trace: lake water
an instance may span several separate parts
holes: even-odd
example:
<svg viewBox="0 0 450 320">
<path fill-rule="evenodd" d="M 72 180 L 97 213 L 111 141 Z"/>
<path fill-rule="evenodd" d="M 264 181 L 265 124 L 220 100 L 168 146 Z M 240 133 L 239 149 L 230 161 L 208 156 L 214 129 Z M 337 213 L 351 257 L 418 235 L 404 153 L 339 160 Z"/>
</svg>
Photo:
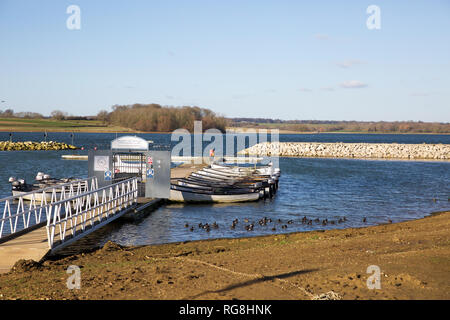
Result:
<svg viewBox="0 0 450 320">
<path fill-rule="evenodd" d="M 256 202 L 227 205 L 191 205 L 173 204 L 165 205 L 141 219 L 130 222 L 114 222 L 68 249 L 66 253 L 90 246 L 101 245 L 110 240 L 126 245 L 142 245 L 214 238 L 227 238 L 334 228 L 357 227 L 386 223 L 389 219 L 396 222 L 420 218 L 436 211 L 450 210 L 450 162 L 329 159 L 280 158 L 280 166 L 282 173 L 278 193 L 273 199 Z M 87 177 L 87 162 L 61 160 L 61 154 L 87 154 L 87 150 L 93 148 L 106 149 L 117 134 L 75 133 L 74 144 L 86 150 L 68 151 L 32 151 L 0 152 L 0 198 L 10 196 L 9 176 L 22 177 L 31 182 L 39 170 L 55 177 Z M 450 143 L 450 135 L 318 134 L 282 134 L 279 141 L 410 143 Z M 147 140 L 152 140 L 158 147 L 173 146 L 175 142 L 170 143 L 170 134 L 137 134 Z M 13 140 L 18 141 L 43 141 L 43 133 L 14 133 Z M 70 133 L 49 133 L 48 140 L 71 142 Z M 311 225 L 302 224 L 301 220 L 305 215 L 308 219 L 335 220 L 335 225 L 315 223 Z M 198 228 L 198 224 L 218 222 L 219 228 L 208 232 Z M 271 218 L 273 222 L 261 227 L 257 221 L 264 217 Z M 9 132 L 0 132 L 0 141 L 9 139 Z M 254 231 L 246 231 L 244 225 L 254 222 Z M 240 221 L 234 230 L 229 227 L 236 217 Z M 185 223 L 195 226 L 194 232 L 185 227 Z M 345 216 L 347 221 L 338 223 Z M 287 229 L 282 229 L 281 225 L 287 225 Z"/>
</svg>

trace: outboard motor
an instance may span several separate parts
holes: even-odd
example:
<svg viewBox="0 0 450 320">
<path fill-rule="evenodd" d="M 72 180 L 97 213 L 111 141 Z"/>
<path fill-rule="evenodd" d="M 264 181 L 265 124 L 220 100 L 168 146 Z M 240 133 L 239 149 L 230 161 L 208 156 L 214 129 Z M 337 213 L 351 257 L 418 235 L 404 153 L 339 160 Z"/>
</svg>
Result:
<svg viewBox="0 0 450 320">
<path fill-rule="evenodd" d="M 17 179 L 19 180 L 14 180 L 11 182 L 12 186 L 12 189 L 15 190 L 20 191 L 24 191 L 26 188 L 27 187 L 26 182 L 24 179 Z"/>
<path fill-rule="evenodd" d="M 20 184 L 17 180 L 13 180 L 11 184 L 12 184 L 12 189 L 15 190 L 20 190 Z"/>
</svg>

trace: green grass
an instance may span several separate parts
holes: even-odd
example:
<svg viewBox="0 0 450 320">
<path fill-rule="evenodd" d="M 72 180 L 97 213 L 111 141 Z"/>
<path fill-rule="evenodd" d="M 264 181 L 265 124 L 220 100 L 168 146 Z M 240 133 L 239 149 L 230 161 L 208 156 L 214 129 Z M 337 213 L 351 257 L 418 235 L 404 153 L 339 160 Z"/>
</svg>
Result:
<svg viewBox="0 0 450 320">
<path fill-rule="evenodd" d="M 100 121 L 92 120 L 65 120 L 43 119 L 34 119 L 12 118 L 0 118 L 0 127 L 15 127 L 19 126 L 34 127 L 53 127 L 57 128 L 76 127 L 106 127 Z"/>
<path fill-rule="evenodd" d="M 111 132 L 134 131 L 134 130 L 113 126 L 109 126 L 97 120 L 66 120 L 44 119 L 7 118 L 0 118 L 0 131 L 71 131 L 75 131 L 79 132 L 82 131 Z"/>
</svg>

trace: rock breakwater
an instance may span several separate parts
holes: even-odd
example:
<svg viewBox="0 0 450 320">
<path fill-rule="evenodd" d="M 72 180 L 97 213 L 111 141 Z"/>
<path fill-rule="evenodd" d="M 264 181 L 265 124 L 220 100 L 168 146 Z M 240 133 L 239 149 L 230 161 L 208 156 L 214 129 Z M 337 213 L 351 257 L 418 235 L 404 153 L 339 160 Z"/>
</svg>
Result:
<svg viewBox="0 0 450 320">
<path fill-rule="evenodd" d="M 270 156 L 293 157 L 355 158 L 382 159 L 409 159 L 446 160 L 450 160 L 450 144 L 407 144 L 385 143 L 338 143 L 294 142 L 266 142 L 252 146 L 237 153 L 241 155 Z"/>
<path fill-rule="evenodd" d="M 4 141 L 0 141 L 0 151 L 16 151 L 23 150 L 21 151 L 38 150 L 74 150 L 78 148 L 69 144 L 51 141 L 33 142 L 34 141 L 16 142 Z"/>
</svg>

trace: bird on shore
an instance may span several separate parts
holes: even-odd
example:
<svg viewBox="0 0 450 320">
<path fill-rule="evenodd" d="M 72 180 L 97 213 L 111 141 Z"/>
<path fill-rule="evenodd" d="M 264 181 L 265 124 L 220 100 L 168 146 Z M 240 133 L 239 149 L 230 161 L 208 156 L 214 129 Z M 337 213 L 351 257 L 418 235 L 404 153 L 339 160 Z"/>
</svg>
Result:
<svg viewBox="0 0 450 320">
<path fill-rule="evenodd" d="M 344 221 L 341 217 L 338 221 L 338 223 L 343 223 Z"/>
<path fill-rule="evenodd" d="M 192 232 L 194 231 L 194 227 L 192 226 L 190 229 L 191 233 Z"/>
<path fill-rule="evenodd" d="M 387 221 L 390 223 L 394 222 L 390 219 Z"/>
<path fill-rule="evenodd" d="M 244 222 L 248 223 L 249 221 L 250 220 L 246 218 L 245 217 Z"/>
<path fill-rule="evenodd" d="M 276 228 L 274 227 L 270 230 L 275 231 L 276 231 Z"/>
<path fill-rule="evenodd" d="M 219 227 L 219 226 L 215 221 L 212 225 L 212 226 L 214 229 L 218 229 Z"/>
<path fill-rule="evenodd" d="M 287 225 L 283 225 L 282 228 L 283 229 L 287 229 Z"/>
<path fill-rule="evenodd" d="M 317 217 L 314 221 L 314 222 L 319 223 L 320 221 L 319 217 L 318 219 Z"/>
<path fill-rule="evenodd" d="M 198 226 L 199 228 L 203 228 L 203 224 L 201 223 L 199 223 Z"/>
<path fill-rule="evenodd" d="M 322 226 L 323 224 L 324 226 L 328 224 L 328 220 L 326 219 L 325 218 L 322 222 Z"/>
<path fill-rule="evenodd" d="M 314 221 L 310 220 L 309 220 L 307 224 L 310 225 L 312 225 L 312 222 Z"/>
<path fill-rule="evenodd" d="M 364 223 L 368 222 L 367 221 L 366 217 L 364 217 L 363 220 Z"/>
<path fill-rule="evenodd" d="M 189 226 L 190 225 L 186 223 L 185 226 L 185 228 L 188 228 Z"/>
<path fill-rule="evenodd" d="M 293 220 L 290 220 L 286 222 L 289 224 L 293 224 Z"/>
<path fill-rule="evenodd" d="M 331 219 L 330 224 L 334 225 L 336 223 L 334 222 L 336 221 L 332 220 Z"/>
</svg>

